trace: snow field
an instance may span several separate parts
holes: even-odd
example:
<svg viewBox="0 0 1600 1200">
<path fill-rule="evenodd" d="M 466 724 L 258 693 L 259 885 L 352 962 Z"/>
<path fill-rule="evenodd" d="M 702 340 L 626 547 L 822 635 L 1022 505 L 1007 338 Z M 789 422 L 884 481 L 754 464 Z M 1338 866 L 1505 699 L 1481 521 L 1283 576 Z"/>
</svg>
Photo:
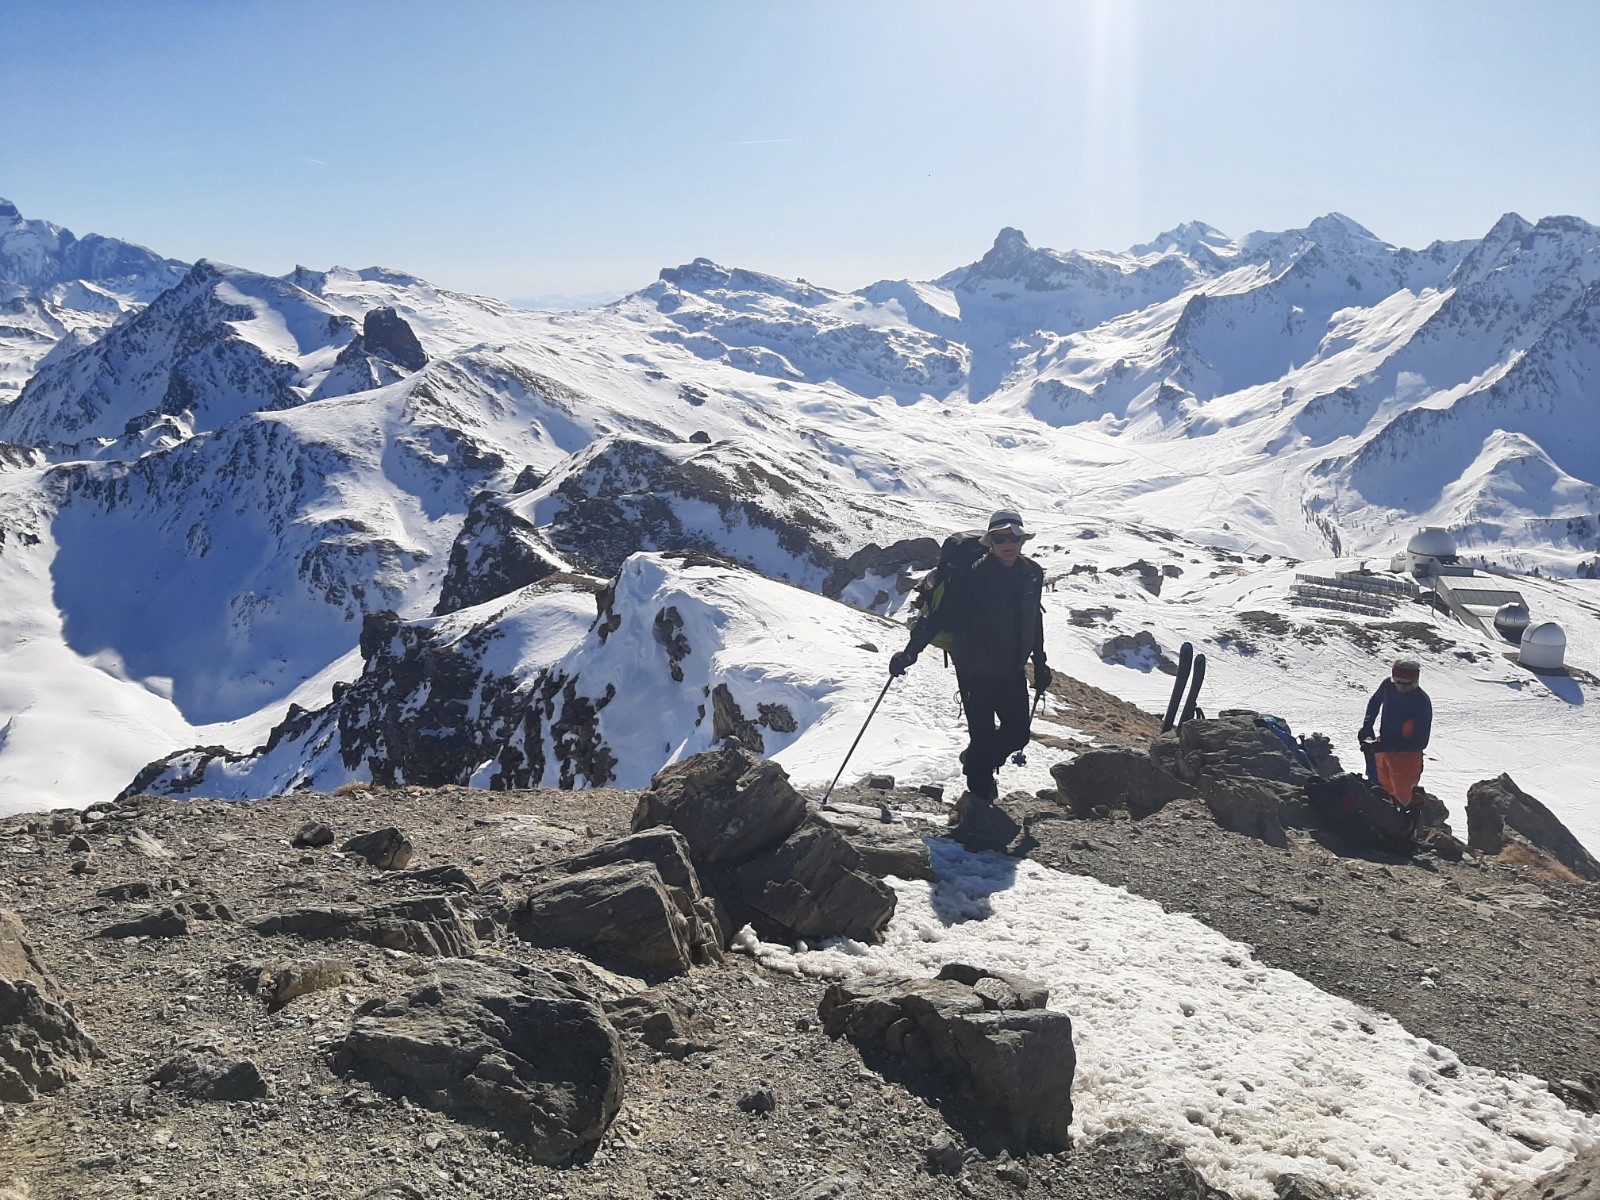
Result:
<svg viewBox="0 0 1600 1200">
<path fill-rule="evenodd" d="M 881 946 L 840 939 L 806 951 L 758 941 L 747 928 L 735 943 L 768 967 L 800 976 L 830 978 L 900 973 L 926 977 L 953 960 L 1024 974 L 1050 985 L 1052 1006 L 1072 1016 L 1078 1060 L 1073 1093 L 1076 1137 L 1140 1128 L 1177 1145 L 1209 1182 L 1244 1200 L 1274 1200 L 1273 1179 L 1293 1172 L 1327 1183 L 1341 1195 L 1386 1200 L 1487 1200 L 1559 1166 L 1578 1150 L 1600 1142 L 1600 1120 L 1568 1109 L 1532 1076 L 1507 1076 L 1462 1064 L 1450 1050 L 1409 1034 L 1397 1021 L 1328 994 L 1292 973 L 1259 965 L 1249 946 L 1224 937 L 1194 919 L 1095 880 L 990 853 L 975 854 L 942 839 L 930 839 L 937 878 L 934 882 L 891 880 L 899 905 Z"/>
</svg>

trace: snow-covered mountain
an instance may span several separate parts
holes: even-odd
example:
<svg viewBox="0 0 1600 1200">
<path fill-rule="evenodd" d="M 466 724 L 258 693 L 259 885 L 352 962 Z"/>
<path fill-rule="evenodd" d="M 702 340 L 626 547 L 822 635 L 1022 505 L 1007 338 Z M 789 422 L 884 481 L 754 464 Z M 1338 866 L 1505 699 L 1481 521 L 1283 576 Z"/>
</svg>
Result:
<svg viewBox="0 0 1600 1200">
<path fill-rule="evenodd" d="M 751 729 L 803 779 L 831 774 L 900 634 L 884 626 L 945 533 L 1017 504 L 1052 537 L 1064 666 L 1092 677 L 1106 670 L 1094 650 L 1111 633 L 1170 627 L 1216 644 L 1213 672 L 1248 693 L 1278 676 L 1223 637 L 1246 593 L 1265 611 L 1286 598 L 1285 560 L 1388 553 L 1415 523 L 1450 525 L 1473 554 L 1561 576 L 1591 572 L 1600 547 L 1596 318 L 1600 230 L 1571 218 L 1503 219 L 1481 240 L 1400 250 L 1336 213 L 1301 229 L 1233 238 L 1194 222 L 1124 252 L 1055 252 L 1008 228 L 978 261 L 931 281 L 881 281 L 852 294 L 696 260 L 605 309 L 545 314 L 444 291 L 398 271 L 299 269 L 278 279 L 218 263 L 154 264 L 162 286 L 135 294 L 88 338 L 32 360 L 6 342 L 0 367 L 28 381 L 0 410 L 0 804 L 10 809 L 105 798 L 151 761 L 203 744 L 140 776 L 144 787 L 236 796 L 363 777 L 514 783 L 638 780 L 731 723 Z M 937 775 L 956 715 L 946 697 L 913 689 L 872 754 Z M 1584 627 L 1593 588 L 1551 583 L 1550 611 Z M 1123 569 L 1151 558 L 1182 573 L 1153 596 Z M 771 638 L 788 683 L 758 682 L 744 664 Z M 1377 667 L 1365 652 L 1341 668 L 1353 690 Z M 128 264 L 136 258 L 85 251 L 50 262 Z M 1272 703 L 1294 720 L 1316 715 L 1281 689 Z M 761 724 L 762 704 L 784 708 L 793 729 Z M 1116 607 L 1116 630 L 1072 613 Z M 1573 662 L 1600 657 L 1579 629 Z M 1479 698 L 1504 708 L 1504 679 Z M 1300 658 L 1291 634 L 1271 654 Z M 1121 667 L 1102 683 L 1138 683 Z"/>
<path fill-rule="evenodd" d="M 25 382 L 59 344 L 70 350 L 89 344 L 122 316 L 137 310 L 180 278 L 185 265 L 127 242 L 91 234 L 80 239 L 66 229 L 42 220 L 24 219 L 14 204 L 0 197 L 0 407 L 13 400 Z"/>
</svg>

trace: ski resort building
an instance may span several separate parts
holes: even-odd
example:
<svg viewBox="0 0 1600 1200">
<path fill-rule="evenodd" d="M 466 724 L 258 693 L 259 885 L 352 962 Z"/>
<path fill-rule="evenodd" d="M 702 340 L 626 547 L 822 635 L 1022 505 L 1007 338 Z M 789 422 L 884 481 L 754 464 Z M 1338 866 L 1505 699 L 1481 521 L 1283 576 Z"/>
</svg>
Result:
<svg viewBox="0 0 1600 1200">
<path fill-rule="evenodd" d="M 1441 575 L 1472 574 L 1471 567 L 1463 565 L 1458 555 L 1455 540 L 1448 530 L 1438 527 L 1424 527 L 1410 538 L 1405 553 L 1405 571 L 1418 579 L 1429 579 Z"/>
</svg>

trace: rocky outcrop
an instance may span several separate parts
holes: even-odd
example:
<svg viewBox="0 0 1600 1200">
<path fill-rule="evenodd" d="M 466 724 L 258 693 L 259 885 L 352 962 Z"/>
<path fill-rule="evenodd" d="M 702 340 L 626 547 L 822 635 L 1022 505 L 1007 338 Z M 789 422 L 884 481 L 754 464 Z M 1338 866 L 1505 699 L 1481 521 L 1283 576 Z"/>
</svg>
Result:
<svg viewBox="0 0 1600 1200">
<path fill-rule="evenodd" d="M 98 936 L 109 938 L 142 937 L 157 937 L 166 938 L 187 936 L 200 922 L 231 921 L 234 915 L 227 904 L 198 900 L 179 900 L 173 904 L 156 909 L 126 921 L 116 922 L 101 929 Z"/>
<path fill-rule="evenodd" d="M 546 971 L 527 967 L 491 967 L 474 961 L 441 961 L 428 980 L 405 996 L 376 1006 L 358 1016 L 337 1052 L 336 1063 L 358 1069 L 379 1084 L 429 1107 L 488 1124 L 514 1139 L 535 1162 L 553 1165 L 566 1164 L 593 1151 L 622 1102 L 625 1074 L 621 1043 L 596 1000 L 581 988 Z"/>
<path fill-rule="evenodd" d="M 434 614 L 441 615 L 492 600 L 567 569 L 565 563 L 534 525 L 506 503 L 506 497 L 485 490 L 474 496 L 465 520 L 451 548 L 449 561 Z"/>
<path fill-rule="evenodd" d="M 806 817 L 806 802 L 789 782 L 786 772 L 775 762 L 757 758 L 741 746 L 729 745 L 662 768 L 639 801 L 631 824 L 635 831 L 669 824 L 683 835 L 696 864 L 701 867 L 744 859 L 789 837 Z"/>
<path fill-rule="evenodd" d="M 897 906 L 894 892 L 866 870 L 859 852 L 836 830 L 824 822 L 812 820 L 780 844 L 745 861 L 735 871 L 741 900 L 784 934 L 811 939 L 842 935 L 866 942 L 878 942 Z"/>
<path fill-rule="evenodd" d="M 1154 814 L 1171 801 L 1194 796 L 1194 790 L 1155 764 L 1148 755 L 1121 749 L 1099 749 L 1086 751 L 1070 762 L 1054 765 L 1049 772 L 1056 783 L 1061 803 L 1079 817 L 1104 816 L 1112 809 L 1126 810 L 1135 820 Z"/>
<path fill-rule="evenodd" d="M 932 880 L 934 876 L 927 837 L 901 819 L 883 821 L 879 812 L 863 806 L 836 804 L 831 807 L 817 812 L 816 817 L 836 830 L 860 856 L 862 870 L 876 877 Z"/>
<path fill-rule="evenodd" d="M 263 935 L 287 934 L 312 940 L 353 939 L 424 956 L 466 956 L 473 953 L 477 945 L 477 923 L 447 896 L 424 896 L 366 908 L 358 905 L 314 906 L 288 910 L 250 924 L 252 929 Z"/>
<path fill-rule="evenodd" d="M 1507 1193 L 1503 1200 L 1600 1200 L 1600 1147 L 1591 1146 L 1579 1152 L 1571 1162 Z"/>
<path fill-rule="evenodd" d="M 869 578 L 886 581 L 893 580 L 892 586 L 897 595 L 905 595 L 914 589 L 918 577 L 932 570 L 938 563 L 940 543 L 930 536 L 899 540 L 883 548 L 872 542 L 836 564 L 822 585 L 822 594 L 832 599 L 841 599 L 852 584 Z M 870 602 L 857 606 L 878 609 L 892 598 L 887 588 L 879 587 L 871 597 L 859 597 Z"/>
<path fill-rule="evenodd" d="M 1310 818 L 1304 787 L 1318 777 L 1302 754 L 1258 721 L 1255 713 L 1237 712 L 1211 719 L 1194 719 L 1159 737 L 1150 747 L 1150 759 L 1169 775 L 1192 787 L 1224 828 L 1282 846 L 1288 844 L 1284 824 L 1305 824 Z"/>
<path fill-rule="evenodd" d="M 1148 630 L 1141 630 L 1134 634 L 1118 634 L 1102 642 L 1097 652 L 1102 661 L 1112 665 L 1120 665 L 1143 671 L 1157 669 L 1167 674 L 1177 674 L 1177 665 Z"/>
<path fill-rule="evenodd" d="M 1493 779 L 1480 781 L 1469 788 L 1467 800 L 1468 847 L 1486 854 L 1499 854 L 1515 842 L 1554 859 L 1569 871 L 1586 880 L 1600 880 L 1600 864 L 1546 806 L 1520 789 L 1507 773 Z"/>
<path fill-rule="evenodd" d="M 411 371 L 421 370 L 429 361 L 427 356 L 409 323 L 392 307 L 385 306 L 370 310 L 365 314 L 360 340 L 364 349 L 369 353 L 385 359 Z"/>
<path fill-rule="evenodd" d="M 671 975 L 687 971 L 694 962 L 696 945 L 721 941 L 717 932 L 701 932 L 701 919 L 688 900 L 678 901 L 652 862 L 620 861 L 579 871 L 533 887 L 513 911 L 508 927 L 523 939 L 537 945 L 579 947 L 600 961 L 619 963 L 647 974 Z"/>
<path fill-rule="evenodd" d="M 769 938 L 795 939 L 845 936 L 877 942 L 895 907 L 895 894 L 866 868 L 862 855 L 836 828 L 813 814 L 776 763 L 757 758 L 736 742 L 662 769 L 639 802 L 632 821 L 636 831 L 667 824 L 682 834 L 701 879 L 731 915 L 723 927 L 728 936 L 748 921 Z"/>
<path fill-rule="evenodd" d="M 975 1122 L 1013 1153 L 1049 1153 L 1067 1150 L 1072 1116 L 1071 1090 L 1076 1062 L 1069 1016 L 1046 1009 L 1048 990 L 1028 980 L 959 964 L 948 964 L 935 980 L 900 977 L 868 978 L 830 986 L 818 1008 L 827 1035 L 848 1037 L 867 1061 L 905 1069 L 912 1080 L 950 1106 L 953 1115 Z"/>
</svg>

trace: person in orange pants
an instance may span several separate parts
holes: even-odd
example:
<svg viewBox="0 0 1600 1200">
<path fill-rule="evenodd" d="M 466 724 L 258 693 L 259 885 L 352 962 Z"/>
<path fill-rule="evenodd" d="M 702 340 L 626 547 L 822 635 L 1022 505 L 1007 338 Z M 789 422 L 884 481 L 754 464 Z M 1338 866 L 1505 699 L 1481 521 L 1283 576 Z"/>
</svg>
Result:
<svg viewBox="0 0 1600 1200">
<path fill-rule="evenodd" d="M 1430 740 L 1432 719 L 1431 699 L 1419 686 L 1420 666 L 1415 660 L 1403 659 L 1393 663 L 1390 678 L 1382 683 L 1369 700 L 1364 724 L 1358 736 L 1364 748 L 1375 756 L 1379 785 L 1403 806 L 1411 807 L 1423 770 L 1423 752 Z"/>
</svg>

